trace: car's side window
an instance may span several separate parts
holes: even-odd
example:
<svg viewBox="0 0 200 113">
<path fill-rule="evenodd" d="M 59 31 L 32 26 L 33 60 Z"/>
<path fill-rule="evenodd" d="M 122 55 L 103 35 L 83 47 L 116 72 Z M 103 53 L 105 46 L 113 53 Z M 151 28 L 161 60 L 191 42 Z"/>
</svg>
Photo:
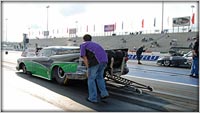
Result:
<svg viewBox="0 0 200 113">
<path fill-rule="evenodd" d="M 66 49 L 61 49 L 57 51 L 57 53 L 58 55 L 67 54 L 69 53 L 69 50 L 68 49 L 64 50 Z"/>
<path fill-rule="evenodd" d="M 58 51 L 57 54 L 61 55 L 62 54 L 67 54 L 80 53 L 80 50 L 78 49 L 62 49 Z"/>
<path fill-rule="evenodd" d="M 56 50 L 52 50 L 51 53 L 51 55 L 56 55 L 57 54 Z"/>
<path fill-rule="evenodd" d="M 45 49 L 41 50 L 38 56 L 45 56 L 47 57 L 51 56 L 52 53 L 50 49 Z"/>
<path fill-rule="evenodd" d="M 49 57 L 50 55 L 51 57 L 51 53 L 52 53 L 50 49 L 48 49 L 45 51 L 44 52 L 43 56 Z"/>
<path fill-rule="evenodd" d="M 70 49 L 66 48 L 68 49 L 43 49 L 39 52 L 38 56 L 44 56 L 48 57 L 54 55 L 60 55 L 67 54 L 80 53 L 80 49 Z"/>
</svg>

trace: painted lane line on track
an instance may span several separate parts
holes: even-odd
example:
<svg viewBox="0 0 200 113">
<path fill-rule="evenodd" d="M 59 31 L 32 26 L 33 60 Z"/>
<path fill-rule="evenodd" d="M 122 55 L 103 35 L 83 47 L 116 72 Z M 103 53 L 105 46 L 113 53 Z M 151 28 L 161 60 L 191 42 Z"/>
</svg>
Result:
<svg viewBox="0 0 200 113">
<path fill-rule="evenodd" d="M 127 76 L 127 77 L 136 78 L 149 80 L 153 81 L 157 81 L 162 82 L 174 84 L 183 85 L 195 87 L 198 87 L 198 85 L 194 85 L 182 83 L 178 82 L 174 82 L 162 80 L 149 78 L 139 77 L 131 75 L 124 75 L 124 77 Z"/>
<path fill-rule="evenodd" d="M 152 69 L 147 69 L 133 68 L 128 69 L 131 70 L 140 70 L 141 72 L 141 70 L 145 72 L 150 71 L 151 72 L 160 73 L 173 74 L 169 76 L 177 76 L 182 75 L 184 74 L 171 72 L 166 71 L 162 70 L 164 71 L 160 71 Z M 187 74 L 186 73 L 186 75 L 187 75 Z"/>
</svg>

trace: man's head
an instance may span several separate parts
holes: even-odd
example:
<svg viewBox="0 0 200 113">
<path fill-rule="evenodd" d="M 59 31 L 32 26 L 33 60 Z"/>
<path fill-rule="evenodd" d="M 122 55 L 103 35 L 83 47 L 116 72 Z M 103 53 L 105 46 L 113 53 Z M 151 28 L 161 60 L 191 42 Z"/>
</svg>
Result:
<svg viewBox="0 0 200 113">
<path fill-rule="evenodd" d="M 83 40 L 86 41 L 91 41 L 92 40 L 92 36 L 88 34 L 86 34 L 83 36 Z"/>
</svg>

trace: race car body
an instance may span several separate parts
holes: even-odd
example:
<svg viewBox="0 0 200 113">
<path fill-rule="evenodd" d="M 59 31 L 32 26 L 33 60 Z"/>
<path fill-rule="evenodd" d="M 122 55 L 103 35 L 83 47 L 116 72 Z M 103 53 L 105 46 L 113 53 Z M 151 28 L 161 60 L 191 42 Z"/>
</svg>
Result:
<svg viewBox="0 0 200 113">
<path fill-rule="evenodd" d="M 87 70 L 84 64 L 82 59 L 80 57 L 80 48 L 75 46 L 52 46 L 50 47 L 45 47 L 41 50 L 39 52 L 37 56 L 29 57 L 22 57 L 17 60 L 17 64 L 16 69 L 19 70 L 17 71 L 22 70 L 24 74 L 31 74 L 31 75 L 40 77 L 46 79 L 51 80 L 55 79 L 59 84 L 64 84 L 71 79 L 78 80 L 83 80 L 87 79 Z M 113 66 L 114 70 L 113 73 L 117 74 L 118 73 L 119 73 L 121 69 L 121 65 L 123 65 L 123 70 L 122 75 L 128 73 L 129 71 L 126 64 L 127 59 L 124 64 L 123 62 L 122 64 L 123 57 L 128 58 L 128 57 L 127 53 L 128 49 L 117 49 L 113 50 L 106 50 L 109 60 L 108 65 L 105 71 L 109 71 L 110 60 L 112 56 L 113 57 L 115 61 Z"/>
</svg>

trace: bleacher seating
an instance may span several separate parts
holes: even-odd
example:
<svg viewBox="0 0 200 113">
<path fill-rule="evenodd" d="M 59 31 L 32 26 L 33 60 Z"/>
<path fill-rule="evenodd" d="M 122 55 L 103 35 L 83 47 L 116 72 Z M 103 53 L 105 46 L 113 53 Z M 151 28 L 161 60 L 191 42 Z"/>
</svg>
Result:
<svg viewBox="0 0 200 113">
<path fill-rule="evenodd" d="M 145 45 L 148 49 L 149 50 L 157 52 L 167 52 L 173 46 L 169 44 L 171 40 L 176 39 L 177 41 L 177 46 L 188 47 L 190 46 L 191 41 L 188 41 L 188 38 L 197 37 L 198 33 L 199 32 L 186 32 L 182 33 L 174 33 L 156 34 L 147 34 L 129 35 L 124 35 L 106 36 L 93 36 L 93 41 L 97 42 L 102 45 L 105 49 L 126 48 L 133 49 L 133 47 L 140 47 L 141 45 Z M 35 39 L 30 39 L 28 46 L 29 47 L 35 47 L 36 43 L 37 43 L 39 47 L 54 46 L 56 45 L 61 46 L 67 46 L 74 45 L 79 46 L 82 42 L 83 41 L 82 37 L 76 37 L 68 38 L 70 37 L 66 38 L 61 38 Z M 152 40 L 145 42 L 140 41 L 145 37 L 149 38 Z M 153 41 L 154 42 L 156 42 L 160 46 L 151 46 Z"/>
</svg>

